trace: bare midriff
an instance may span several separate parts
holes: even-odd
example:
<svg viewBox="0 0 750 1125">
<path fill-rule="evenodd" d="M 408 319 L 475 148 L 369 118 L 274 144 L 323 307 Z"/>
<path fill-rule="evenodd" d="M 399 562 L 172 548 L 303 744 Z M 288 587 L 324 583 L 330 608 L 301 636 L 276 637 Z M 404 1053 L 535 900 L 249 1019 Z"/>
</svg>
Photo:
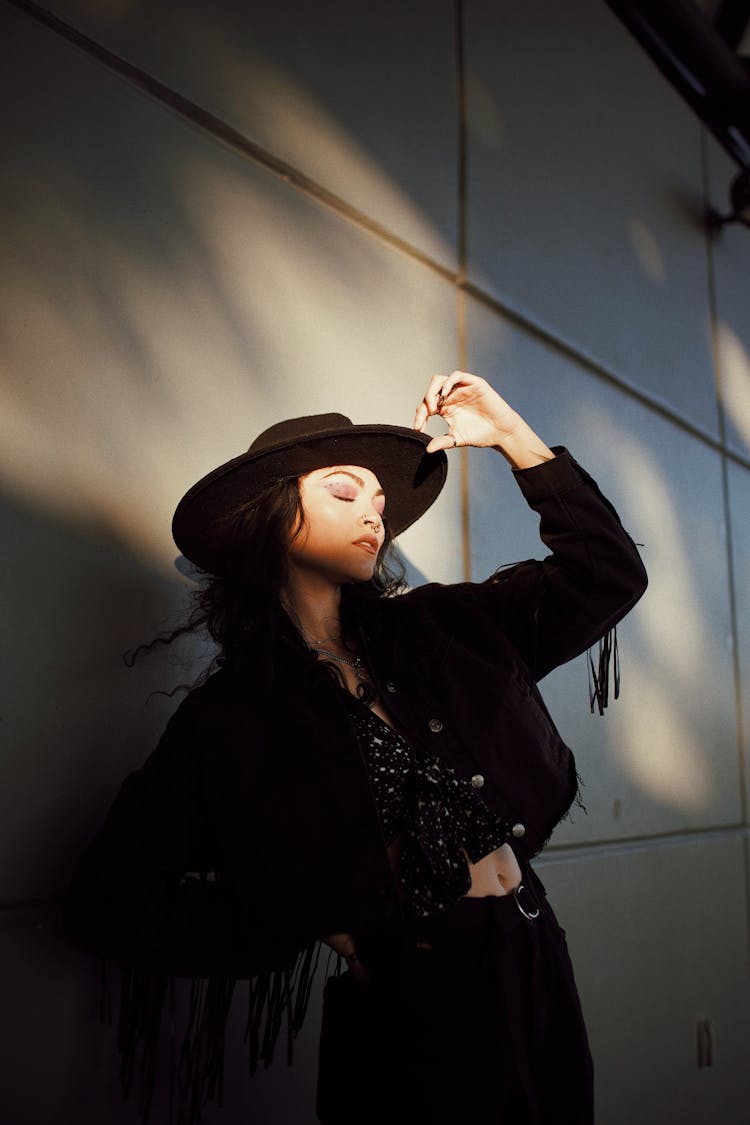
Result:
<svg viewBox="0 0 750 1125">
<path fill-rule="evenodd" d="M 491 894 L 502 895 L 510 893 L 521 883 L 522 873 L 514 852 L 508 844 L 503 844 L 473 865 L 464 849 L 471 876 L 471 886 L 465 897 L 478 897 Z"/>
<path fill-rule="evenodd" d="M 471 877 L 471 886 L 464 897 L 483 897 L 489 895 L 504 895 L 512 892 L 521 882 L 522 874 L 516 857 L 509 844 L 502 844 L 476 863 L 472 863 L 465 849 L 464 850 Z M 400 888 L 398 873 L 401 839 L 397 838 L 388 846 L 388 853 L 396 884 Z M 398 729 L 377 700 L 371 708 L 383 721 Z"/>
<path fill-rule="evenodd" d="M 464 854 L 466 858 L 471 878 L 471 884 L 464 897 L 484 897 L 490 895 L 501 896 L 512 892 L 521 882 L 522 874 L 516 857 L 509 845 L 502 844 L 476 863 L 472 863 L 464 848 Z M 388 854 L 396 885 L 403 900 L 405 896 L 399 880 L 399 860 L 401 844 L 401 837 L 397 837 L 388 847 Z"/>
</svg>

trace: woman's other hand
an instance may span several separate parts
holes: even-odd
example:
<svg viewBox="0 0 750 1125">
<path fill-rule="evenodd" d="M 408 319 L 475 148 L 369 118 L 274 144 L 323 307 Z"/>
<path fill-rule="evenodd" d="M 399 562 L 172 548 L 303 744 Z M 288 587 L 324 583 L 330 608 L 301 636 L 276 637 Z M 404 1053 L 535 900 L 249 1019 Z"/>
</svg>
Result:
<svg viewBox="0 0 750 1125">
<path fill-rule="evenodd" d="M 448 433 L 432 439 L 425 449 L 429 453 L 458 446 L 491 447 L 502 453 L 515 469 L 531 467 L 552 459 L 555 455 L 513 408 L 481 377 L 463 371 L 455 371 L 449 375 L 433 375 L 423 399 L 417 409 L 413 427 L 422 433 L 429 417 L 439 414 L 448 424 Z"/>
<path fill-rule="evenodd" d="M 358 957 L 352 933 L 340 933 L 326 936 L 322 940 L 345 959 L 349 970 L 357 981 L 363 985 L 369 985 L 370 981 L 369 973 L 365 965 Z"/>
</svg>

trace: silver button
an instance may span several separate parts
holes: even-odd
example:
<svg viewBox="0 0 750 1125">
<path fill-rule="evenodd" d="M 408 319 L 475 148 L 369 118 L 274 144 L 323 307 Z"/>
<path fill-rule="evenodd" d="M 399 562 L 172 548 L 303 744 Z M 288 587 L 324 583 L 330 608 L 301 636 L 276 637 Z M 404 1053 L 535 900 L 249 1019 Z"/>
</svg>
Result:
<svg viewBox="0 0 750 1125">
<path fill-rule="evenodd" d="M 472 786 L 476 788 L 482 788 L 486 782 L 482 774 L 476 774 L 472 776 L 471 781 Z"/>
<path fill-rule="evenodd" d="M 524 836 L 526 831 L 525 825 L 519 822 L 513 825 L 511 829 L 512 835 L 517 838 L 520 838 Z"/>
<path fill-rule="evenodd" d="M 386 690 L 390 693 L 395 693 L 397 689 L 393 682 L 390 681 L 385 684 Z"/>
<path fill-rule="evenodd" d="M 442 731 L 443 727 L 443 722 L 438 718 L 433 718 L 429 720 L 428 727 L 432 733 L 438 733 Z"/>
</svg>

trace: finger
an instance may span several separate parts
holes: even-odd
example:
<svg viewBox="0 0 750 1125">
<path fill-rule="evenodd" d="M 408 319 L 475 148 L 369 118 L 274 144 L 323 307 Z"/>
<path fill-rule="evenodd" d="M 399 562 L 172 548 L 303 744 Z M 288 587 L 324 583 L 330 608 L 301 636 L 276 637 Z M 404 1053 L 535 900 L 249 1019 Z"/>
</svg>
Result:
<svg viewBox="0 0 750 1125">
<path fill-rule="evenodd" d="M 437 399 L 438 413 L 443 414 L 443 409 L 450 401 L 451 406 L 461 398 L 460 391 L 471 383 L 476 377 L 472 376 L 465 372 L 459 371 L 454 371 L 448 376 L 444 378 L 441 386 L 438 392 Z M 458 397 L 455 392 L 459 392 Z"/>
<path fill-rule="evenodd" d="M 439 395 L 449 377 L 444 375 L 434 375 L 431 379 L 423 400 L 427 407 L 429 415 L 434 415 L 439 413 Z"/>
<path fill-rule="evenodd" d="M 443 401 L 446 402 L 451 396 L 455 396 L 455 392 L 460 392 L 465 388 L 469 388 L 472 383 L 478 382 L 478 377 L 464 371 L 456 370 L 446 377 L 443 383 L 442 390 Z"/>
<path fill-rule="evenodd" d="M 443 449 L 447 450 L 458 447 L 458 442 L 454 434 L 448 433 L 434 438 L 430 442 L 426 447 L 425 451 L 428 453 L 433 453 Z"/>
<path fill-rule="evenodd" d="M 414 422 L 414 428 L 422 432 L 429 417 L 435 415 L 439 415 L 443 412 L 443 408 L 449 398 L 462 381 L 470 381 L 477 378 L 461 371 L 453 371 L 450 376 L 440 375 L 434 375 L 431 379 L 424 397 L 417 409 Z"/>
<path fill-rule="evenodd" d="M 468 372 L 461 370 L 455 370 L 447 378 L 452 387 L 458 386 L 459 384 L 468 385 L 482 381 L 478 377 Z"/>
<path fill-rule="evenodd" d="M 448 376 L 444 381 L 438 393 L 437 399 L 439 407 L 442 407 L 449 397 L 454 389 L 454 386 L 452 382 L 452 376 Z"/>
<path fill-rule="evenodd" d="M 434 376 L 430 383 L 423 399 L 417 408 L 414 421 L 414 428 L 422 431 L 429 417 L 438 413 L 437 394 L 443 376 Z"/>
<path fill-rule="evenodd" d="M 426 424 L 428 417 L 427 408 L 423 400 L 417 408 L 414 419 L 413 428 L 419 431 L 423 430 Z"/>
</svg>

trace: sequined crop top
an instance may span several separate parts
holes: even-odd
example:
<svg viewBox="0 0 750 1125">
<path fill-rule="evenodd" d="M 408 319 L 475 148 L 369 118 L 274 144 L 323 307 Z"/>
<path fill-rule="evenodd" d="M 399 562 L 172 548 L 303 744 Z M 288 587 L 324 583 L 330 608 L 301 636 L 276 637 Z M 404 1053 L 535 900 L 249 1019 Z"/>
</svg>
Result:
<svg viewBox="0 0 750 1125">
<path fill-rule="evenodd" d="M 503 827 L 468 780 L 460 778 L 434 755 L 413 746 L 365 705 L 347 694 L 355 732 L 369 771 L 386 844 L 402 836 L 399 866 L 399 878 L 404 894 L 404 910 L 407 915 L 422 917 L 447 909 L 465 895 L 472 883 L 462 844 L 473 864 L 507 841 Z"/>
</svg>

